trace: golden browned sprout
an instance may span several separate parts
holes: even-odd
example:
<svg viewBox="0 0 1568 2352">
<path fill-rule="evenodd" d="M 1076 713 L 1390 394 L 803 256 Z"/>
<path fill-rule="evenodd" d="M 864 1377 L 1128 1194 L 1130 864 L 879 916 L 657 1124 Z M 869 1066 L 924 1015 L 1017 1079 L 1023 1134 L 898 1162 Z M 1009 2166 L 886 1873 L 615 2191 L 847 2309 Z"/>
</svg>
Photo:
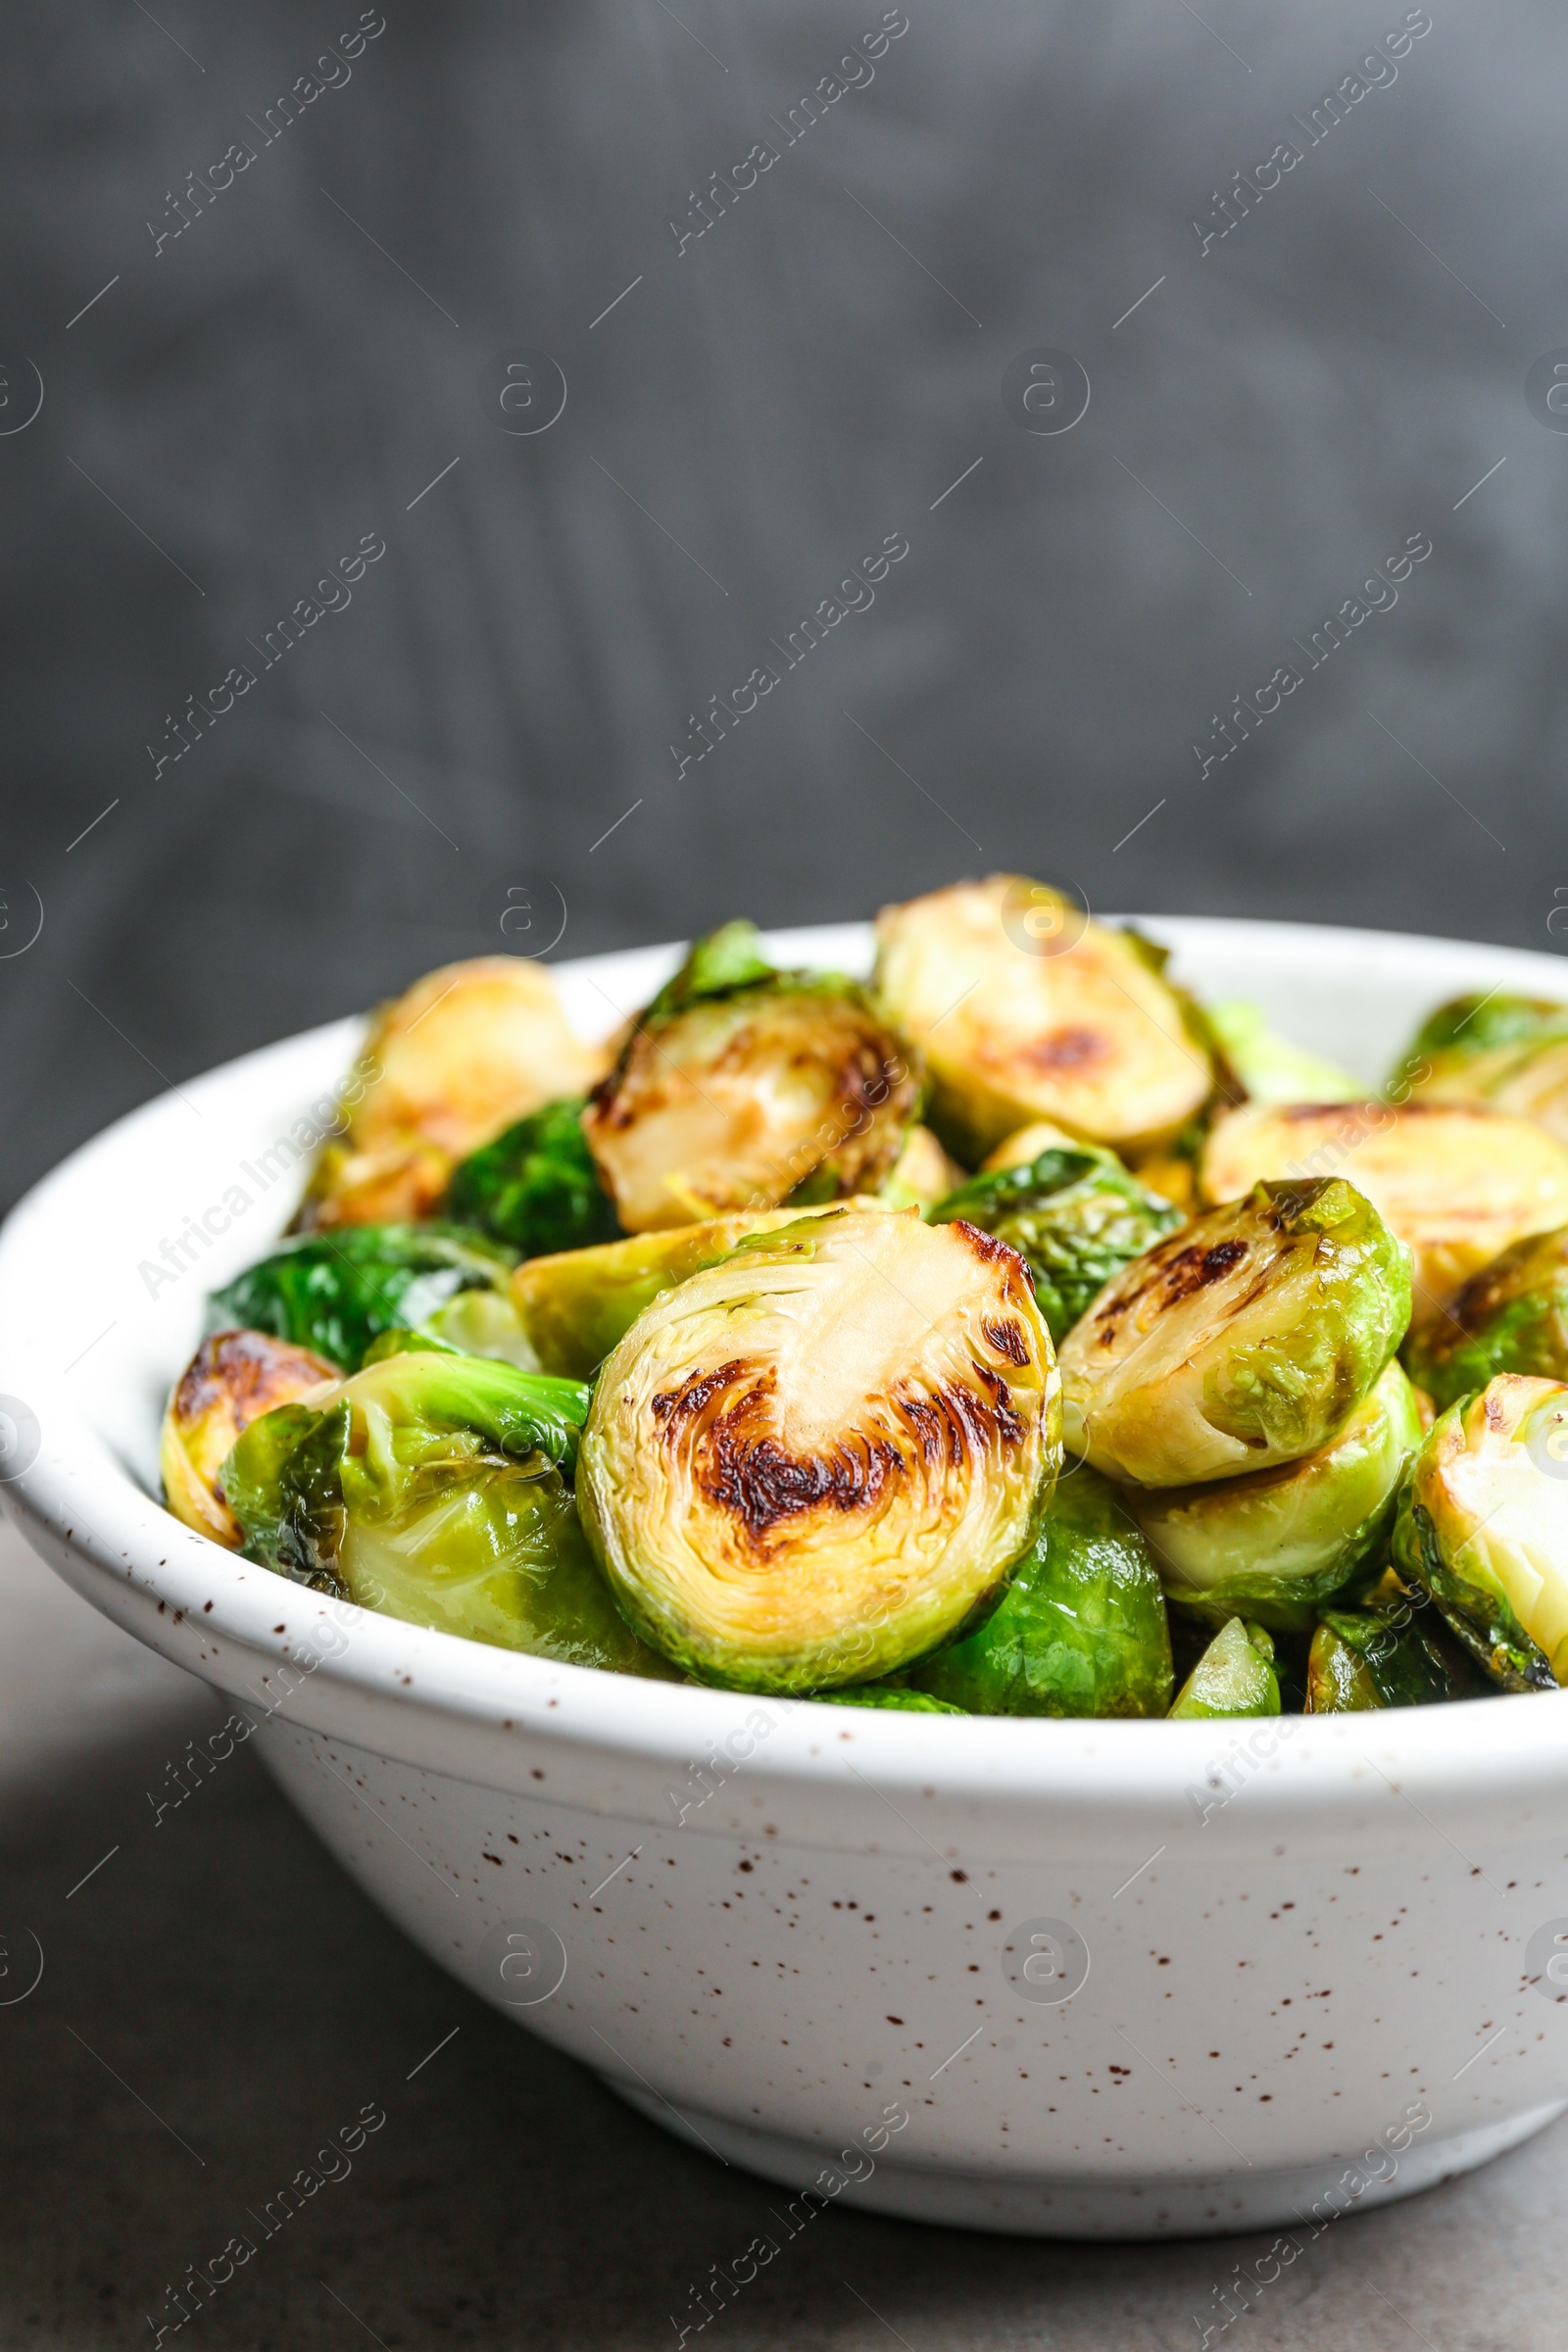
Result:
<svg viewBox="0 0 1568 2352">
<path fill-rule="evenodd" d="M 1158 951 L 1087 920 L 1070 902 L 1040 884 L 1004 875 L 958 885 L 884 910 L 878 919 L 877 992 L 892 1020 L 926 1051 L 932 1088 L 931 1123 L 958 1156 L 973 1165 L 1032 1119 L 1056 1121 L 1079 1137 L 1122 1147 L 1149 1146 L 1177 1133 L 1208 1098 L 1212 1081 L 1211 1059 L 1192 1031 L 1181 1001 L 1160 975 Z"/>
<path fill-rule="evenodd" d="M 1047 1149 L 1078 1149 L 1084 1140 L 1051 1120 L 1034 1120 L 1012 1132 L 982 1160 L 978 1173 L 989 1174 L 1031 1164 Z M 955 1179 L 955 1188 L 961 1177 Z"/>
<path fill-rule="evenodd" d="M 952 1158 L 929 1128 L 918 1123 L 907 1130 L 898 1158 L 880 1189 L 879 1197 L 894 1207 L 915 1206 L 924 1216 L 966 1181 L 966 1171 Z"/>
<path fill-rule="evenodd" d="M 1418 1329 L 1438 1316 L 1451 1292 L 1520 1237 L 1568 1223 L 1568 1149 L 1534 1122 L 1476 1105 L 1416 1100 L 1397 1107 L 1386 1102 L 1242 1106 L 1217 1121 L 1199 1163 L 1200 1192 L 1209 1203 L 1235 1200 L 1262 1177 L 1298 1180 L 1338 1174 L 1359 1189 L 1415 1255 L 1413 1326 Z"/>
<path fill-rule="evenodd" d="M 185 1524 L 230 1549 L 238 1547 L 242 1534 L 219 1489 L 218 1472 L 245 1428 L 263 1415 L 339 1379 L 337 1368 L 310 1350 L 262 1332 L 236 1329 L 205 1339 L 171 1395 L 161 1433 L 160 1465 L 168 1507 Z"/>
<path fill-rule="evenodd" d="M 503 956 L 473 959 L 434 970 L 373 1015 L 361 1063 L 368 1079 L 351 1081 L 341 1100 L 347 1127 L 320 1154 L 299 1221 L 302 1226 L 405 1221 L 437 1214 L 456 1162 L 524 1116 L 563 1097 L 583 1095 L 602 1073 L 606 1055 L 578 1039 L 565 1020 L 551 972 L 535 961 Z"/>
</svg>

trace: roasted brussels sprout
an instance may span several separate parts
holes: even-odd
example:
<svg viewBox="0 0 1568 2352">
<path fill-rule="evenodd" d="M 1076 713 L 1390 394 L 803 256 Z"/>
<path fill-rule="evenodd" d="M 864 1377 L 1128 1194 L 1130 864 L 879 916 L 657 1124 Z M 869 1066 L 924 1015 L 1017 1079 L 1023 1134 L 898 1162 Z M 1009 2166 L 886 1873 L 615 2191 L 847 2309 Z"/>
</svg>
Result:
<svg viewBox="0 0 1568 2352">
<path fill-rule="evenodd" d="M 1324 1103 L 1358 1099 L 1365 1092 L 1360 1082 L 1327 1059 L 1293 1044 L 1274 1031 L 1259 1007 L 1245 999 L 1224 1000 L 1205 1008 L 1208 1025 L 1248 1099 L 1259 1103 Z"/>
<path fill-rule="evenodd" d="M 209 1320 L 272 1333 L 326 1357 L 344 1372 L 357 1368 L 370 1340 L 393 1326 L 420 1324 L 466 1291 L 504 1296 L 513 1266 L 512 1252 L 480 1234 L 452 1225 L 356 1225 L 287 1239 L 270 1255 L 212 1296 Z"/>
<path fill-rule="evenodd" d="M 512 1299 L 528 1344 L 545 1371 L 589 1380 L 651 1301 L 725 1255 L 750 1233 L 767 1231 L 822 1211 L 787 1208 L 759 1214 L 739 1214 L 523 1262 L 512 1278 Z M 860 1206 L 893 1208 L 891 1203 L 861 1201 Z"/>
<path fill-rule="evenodd" d="M 336 1382 L 338 1369 L 319 1355 L 262 1330 L 228 1329 L 205 1340 L 172 1391 L 165 1413 L 160 1442 L 160 1465 L 167 1506 L 181 1522 L 229 1548 L 239 1547 L 241 1530 L 219 1491 L 217 1474 L 245 1428 L 283 1403 Z"/>
<path fill-rule="evenodd" d="M 1481 1388 L 1500 1372 L 1568 1380 L 1568 1226 L 1515 1243 L 1462 1286 L 1443 1315 L 1412 1336 L 1406 1347 L 1407 1369 L 1441 1408 Z"/>
<path fill-rule="evenodd" d="M 1156 967 L 1160 955 L 1145 943 L 1088 921 L 1060 895 L 1016 877 L 993 876 L 886 908 L 879 917 L 875 990 L 891 1020 L 926 1051 L 932 1093 L 930 1122 L 960 1160 L 973 1165 L 1015 1130 L 1037 1117 L 1060 1122 L 1077 1136 L 1120 1146 L 1151 1145 L 1180 1130 L 1209 1096 L 1213 1065 L 1183 1004 Z"/>
<path fill-rule="evenodd" d="M 1568 1032 L 1568 1005 L 1494 990 L 1483 996 L 1465 995 L 1440 1005 L 1425 1019 L 1392 1081 L 1395 1088 L 1408 1079 L 1414 1091 L 1434 1099 L 1481 1102 L 1489 1099 L 1491 1081 L 1519 1054 L 1544 1038 Z"/>
<path fill-rule="evenodd" d="M 894 1166 L 878 1190 L 877 1198 L 891 1208 L 913 1207 L 927 1217 L 966 1177 L 966 1171 L 951 1158 L 930 1129 L 919 1123 L 908 1129 Z"/>
<path fill-rule="evenodd" d="M 1168 1713 L 1175 1719 L 1199 1719 L 1278 1715 L 1282 1709 L 1271 1637 L 1262 1626 L 1234 1616 L 1217 1632 L 1187 1680 Z"/>
<path fill-rule="evenodd" d="M 1401 1607 L 1349 1611 L 1324 1611 L 1314 1632 L 1308 1658 L 1305 1713 L 1327 1713 L 1424 1704 L 1476 1695 L 1483 1686 L 1468 1659 L 1441 1627 L 1421 1623 L 1407 1604 Z"/>
<path fill-rule="evenodd" d="M 1058 1383 L 1050 1340 L 1020 1258 L 963 1223 L 932 1228 L 913 1216 L 852 1205 L 760 1230 L 646 1309 L 616 1348 L 597 1383 L 582 1448 L 577 1490 L 585 1524 L 626 1616 L 660 1651 L 710 1684 L 803 1693 L 890 1675 L 952 1636 L 998 1594 L 1034 1534 L 1059 1461 Z"/>
<path fill-rule="evenodd" d="M 667 1679 L 670 1669 L 639 1643 L 617 1612 L 588 1548 L 559 1464 L 570 1460 L 587 1398 L 579 1384 L 530 1376 L 499 1363 L 418 1348 L 384 1357 L 309 1404 L 294 1404 L 252 1424 L 223 1467 L 222 1487 L 245 1533 L 247 1553 L 284 1574 L 413 1623 L 574 1663 Z"/>
<path fill-rule="evenodd" d="M 1298 1459 L 1232 1478 L 1174 1489 L 1130 1489 L 1126 1499 L 1157 1561 L 1170 1599 L 1216 1623 L 1242 1613 L 1277 1632 L 1310 1632 L 1316 1606 L 1341 1591 L 1380 1545 L 1391 1525 L 1401 1480 L 1423 1438 L 1422 1423 L 1414 1392 L 1396 1361 L 1389 1363 L 1368 1395 L 1326 1446 Z"/>
<path fill-rule="evenodd" d="M 1054 1342 L 1058 1345 L 1108 1280 L 1183 1223 L 1181 1211 L 1141 1185 L 1112 1154 L 1090 1148 L 1047 1148 L 1029 1164 L 975 1177 L 952 1193 L 929 1214 L 938 1224 L 960 1218 L 1005 1242 L 1025 1259 Z"/>
<path fill-rule="evenodd" d="M 1467 1104 L 1412 1101 L 1399 1107 L 1373 1102 L 1340 1105 L 1245 1106 L 1221 1118 L 1210 1135 L 1200 1162 L 1200 1189 L 1208 1201 L 1233 1199 L 1261 1177 L 1344 1176 L 1366 1195 L 1394 1233 L 1414 1250 L 1414 1320 L 1418 1327 L 1438 1315 L 1451 1291 L 1522 1236 L 1568 1223 L 1568 1150 L 1533 1122 Z"/>
<path fill-rule="evenodd" d="M 1058 1481 L 1034 1544 L 1018 1564 L 999 1605 L 977 1630 L 910 1669 L 905 1679 L 912 1686 L 973 1713 L 1079 1717 L 1164 1716 L 1173 1689 L 1170 1638 L 1160 1582 L 1147 1545 L 1114 1488 L 1087 1464 L 1078 1464 Z"/>
<path fill-rule="evenodd" d="M 344 1132 L 322 1150 L 297 1221 L 304 1228 L 415 1219 L 438 1214 L 455 1163 L 514 1122 L 559 1098 L 584 1095 L 603 1070 L 604 1054 L 579 1042 L 565 1021 L 551 973 L 538 963 L 511 956 L 489 956 L 437 969 L 372 1016 L 360 1068 L 371 1075 L 354 1080 L 343 1097 Z"/>
<path fill-rule="evenodd" d="M 1031 1164 L 1048 1149 L 1056 1148 L 1075 1151 L 1085 1149 L 1084 1139 L 1050 1120 L 1032 1120 L 1006 1137 L 981 1162 L 979 1173 L 985 1175 Z M 961 1174 L 948 1190 L 953 1190 L 961 1178 Z"/>
<path fill-rule="evenodd" d="M 604 1190 L 581 1124 L 586 1098 L 571 1097 L 550 1104 L 520 1120 L 459 1164 L 445 1202 L 448 1215 L 459 1223 L 496 1238 L 525 1257 L 580 1249 L 611 1241 L 620 1232 L 612 1204 Z"/>
<path fill-rule="evenodd" d="M 1150 1487 L 1187 1486 L 1298 1459 L 1329 1444 L 1367 1394 L 1402 1338 L 1409 1314 L 1408 1256 L 1362 1195 L 1341 1179 L 1259 1184 L 1243 1200 L 1210 1211 L 1122 1269 L 1065 1339 L 1061 1352 L 1067 1445 L 1113 1478 Z"/>
<path fill-rule="evenodd" d="M 612 1071 L 595 1092 L 583 1119 L 584 1133 L 622 1228 L 633 1234 L 678 1226 L 729 1211 L 766 1210 L 790 1200 L 820 1201 L 876 1191 L 896 1162 L 918 1102 L 921 1081 L 909 1054 L 854 982 L 832 975 L 775 971 L 762 957 L 754 926 L 734 922 L 696 945 L 682 969 L 635 1022 Z"/>
<path fill-rule="evenodd" d="M 826 1703 L 930 1714 L 962 1715 L 966 1710 L 917 1690 L 885 1684 L 836 1690 L 816 1694 Z"/>
<path fill-rule="evenodd" d="M 1416 1457 L 1395 1526 L 1394 1561 L 1402 1580 L 1428 1590 L 1455 1635 L 1494 1680 L 1509 1690 L 1548 1689 L 1568 1681 L 1568 1384 L 1508 1373 L 1494 1378 L 1478 1396 L 1449 1406 L 1439 1418 Z"/>
</svg>

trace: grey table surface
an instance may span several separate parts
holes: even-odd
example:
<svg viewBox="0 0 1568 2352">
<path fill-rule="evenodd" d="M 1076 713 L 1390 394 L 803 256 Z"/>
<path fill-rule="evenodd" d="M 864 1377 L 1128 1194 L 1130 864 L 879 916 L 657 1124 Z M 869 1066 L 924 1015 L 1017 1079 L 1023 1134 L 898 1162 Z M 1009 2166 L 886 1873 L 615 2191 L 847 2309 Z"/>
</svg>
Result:
<svg viewBox="0 0 1568 2352">
<path fill-rule="evenodd" d="M 156 1822 L 148 1794 L 216 1713 L 212 1693 L 95 1616 L 0 1523 L 0 2347 L 84 2352 L 155 2341 L 169 2287 L 247 2229 L 258 2250 L 187 2327 L 211 2351 L 440 2344 L 503 2348 L 675 2347 L 692 2287 L 749 2244 L 775 2190 L 690 2151 L 629 2112 L 598 2081 L 462 1990 L 408 1945 L 317 1844 L 247 1746 L 184 1804 Z M 1265 2252 L 1267 2237 L 1114 2247 L 989 2238 L 832 2209 L 713 2321 L 705 2335 L 738 2352 L 777 2347 L 1061 2347 L 1063 2352 L 1200 2346 L 1216 2285 Z M 1556 2352 L 1565 2339 L 1557 2260 L 1568 2216 L 1568 2118 L 1512 2156 L 1406 2203 L 1343 2219 L 1210 2342 L 1249 2352 L 1432 2346 L 1439 2352 Z M 387 2118 L 352 2162 L 269 2239 L 245 2221 L 368 2104 Z"/>
</svg>

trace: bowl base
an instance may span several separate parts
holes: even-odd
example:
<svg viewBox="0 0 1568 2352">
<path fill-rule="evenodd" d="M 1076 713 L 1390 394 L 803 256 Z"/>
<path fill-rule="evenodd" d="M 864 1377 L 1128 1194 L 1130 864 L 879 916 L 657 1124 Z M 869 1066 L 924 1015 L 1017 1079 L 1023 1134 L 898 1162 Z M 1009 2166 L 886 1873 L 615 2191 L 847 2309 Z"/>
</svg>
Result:
<svg viewBox="0 0 1568 2352">
<path fill-rule="evenodd" d="M 1345 2188 L 1346 2159 L 1286 2170 L 1113 2178 L 983 2175 L 881 2161 L 867 2180 L 843 2186 L 842 2202 L 904 2219 L 971 2230 L 1051 2238 L 1117 2240 L 1199 2237 L 1286 2229 L 1301 2249 L 1348 2205 Z M 699 2148 L 785 2186 L 799 2196 L 829 2159 L 829 2149 L 700 2113 L 684 2113 L 647 2092 L 604 2075 L 607 2085 L 641 2114 Z M 1560 2099 L 1437 2141 L 1413 2143 L 1390 2181 L 1369 2183 L 1354 2204 L 1360 2209 L 1398 2200 L 1480 2166 L 1543 2130 L 1568 2108 Z"/>
</svg>

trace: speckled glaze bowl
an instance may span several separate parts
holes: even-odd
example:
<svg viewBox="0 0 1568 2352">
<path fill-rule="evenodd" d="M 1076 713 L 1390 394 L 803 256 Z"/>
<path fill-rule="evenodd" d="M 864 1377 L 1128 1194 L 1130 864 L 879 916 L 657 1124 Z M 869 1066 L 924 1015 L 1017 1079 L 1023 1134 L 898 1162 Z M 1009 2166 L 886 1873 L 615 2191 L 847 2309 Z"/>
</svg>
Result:
<svg viewBox="0 0 1568 2352">
<path fill-rule="evenodd" d="M 785 2185 L 781 2230 L 808 2189 L 913 2218 L 1043 2235 L 1118 2237 L 1305 2227 L 1472 2167 L 1543 2127 L 1568 2103 L 1568 1966 L 1553 1938 L 1568 1936 L 1568 1693 L 1340 1718 L 1209 1725 L 934 1719 L 758 1699 L 560 1668 L 326 1602 L 187 1533 L 155 1502 L 155 1436 L 164 1394 L 201 1331 L 204 1291 L 264 1251 L 294 1206 L 304 1151 L 358 1036 L 346 1022 L 261 1051 L 150 1104 L 75 1154 L 20 1205 L 0 1238 L 0 1411 L 11 1506 L 38 1550 L 108 1616 L 231 1697 L 223 1744 L 248 1737 L 331 1850 L 424 1951 L 691 2141 Z M 1424 1010 L 1461 988 L 1566 995 L 1555 958 L 1446 942 L 1269 924 L 1151 920 L 1200 993 L 1252 995 L 1289 1033 L 1378 1080 Z M 673 967 L 673 949 L 559 966 L 568 1008 L 585 1032 L 604 1033 Z M 864 966 L 869 935 L 861 926 L 776 938 L 783 959 Z"/>
</svg>

